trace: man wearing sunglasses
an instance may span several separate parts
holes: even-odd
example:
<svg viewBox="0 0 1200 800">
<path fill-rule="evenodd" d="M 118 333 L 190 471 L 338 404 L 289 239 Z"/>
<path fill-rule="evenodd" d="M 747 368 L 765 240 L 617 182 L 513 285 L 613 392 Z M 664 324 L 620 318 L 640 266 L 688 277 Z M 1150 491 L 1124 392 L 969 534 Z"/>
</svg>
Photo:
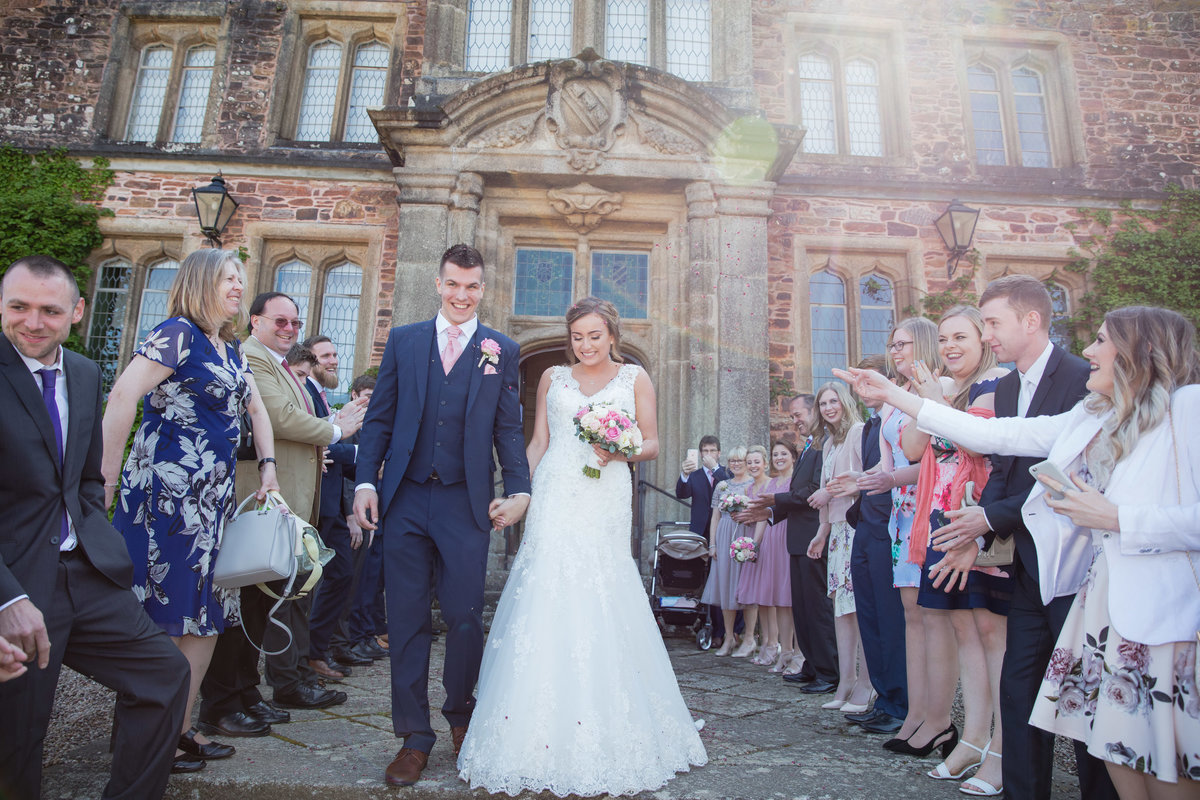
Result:
<svg viewBox="0 0 1200 800">
<path fill-rule="evenodd" d="M 266 659 L 266 678 L 274 690 L 275 705 L 291 708 L 323 708 L 346 702 L 346 693 L 323 688 L 305 658 L 309 652 L 309 617 L 312 596 L 283 604 L 276 617 L 292 631 L 292 643 L 278 626 L 266 626 L 265 619 L 273 600 L 255 587 L 245 587 L 240 596 L 246 634 L 236 626 L 220 636 L 210 668 L 202 685 L 201 730 L 226 736 L 264 736 L 270 732 L 269 724 L 289 721 L 290 715 L 265 702 L 258 690 L 257 652 L 245 635 L 269 650 L 287 649 Z M 272 424 L 279 480 L 284 499 L 296 517 L 317 524 L 323 448 L 355 433 L 361 427 L 366 403 L 352 400 L 335 415 L 324 419 L 313 415 L 312 400 L 285 360 L 288 351 L 300 340 L 303 325 L 296 303 L 286 294 L 271 292 L 258 295 L 250 306 L 250 336 L 242 346 Z M 236 468 L 236 489 L 239 502 L 258 487 L 258 465 L 251 461 L 239 461 Z"/>
</svg>

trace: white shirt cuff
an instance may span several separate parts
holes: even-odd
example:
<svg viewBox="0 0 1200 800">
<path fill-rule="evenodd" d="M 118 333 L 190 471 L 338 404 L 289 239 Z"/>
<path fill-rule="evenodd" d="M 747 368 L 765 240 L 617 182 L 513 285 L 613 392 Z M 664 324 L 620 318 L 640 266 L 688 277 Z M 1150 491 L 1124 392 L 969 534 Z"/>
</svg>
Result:
<svg viewBox="0 0 1200 800">
<path fill-rule="evenodd" d="M 22 595 L 18 596 L 0 606 L 0 612 L 12 605 L 24 599 L 28 599 L 28 595 Z"/>
<path fill-rule="evenodd" d="M 331 423 L 333 427 L 333 436 L 330 445 L 337 443 L 342 437 L 342 430 L 338 425 Z"/>
<path fill-rule="evenodd" d="M 377 491 L 375 485 L 371 483 L 360 483 L 355 486 L 355 492 L 366 489 L 373 491 Z"/>
<path fill-rule="evenodd" d="M 988 519 L 986 514 L 986 510 L 981 509 L 984 517 L 985 523 L 990 531 L 994 531 L 995 530 Z"/>
</svg>

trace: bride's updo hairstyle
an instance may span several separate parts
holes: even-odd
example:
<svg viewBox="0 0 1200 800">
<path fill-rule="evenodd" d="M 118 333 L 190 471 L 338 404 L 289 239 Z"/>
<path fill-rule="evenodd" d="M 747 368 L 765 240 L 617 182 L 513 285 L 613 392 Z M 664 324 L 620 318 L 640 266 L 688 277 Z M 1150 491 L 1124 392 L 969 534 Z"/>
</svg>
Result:
<svg viewBox="0 0 1200 800">
<path fill-rule="evenodd" d="M 579 319 L 590 314 L 596 314 L 603 320 L 613 340 L 611 345 L 610 356 L 611 360 L 618 363 L 623 363 L 620 351 L 620 340 L 619 313 L 611 302 L 588 296 L 578 301 L 567 310 L 565 318 L 566 322 L 566 355 L 568 364 L 575 364 L 577 360 L 571 343 L 571 326 Z"/>
</svg>

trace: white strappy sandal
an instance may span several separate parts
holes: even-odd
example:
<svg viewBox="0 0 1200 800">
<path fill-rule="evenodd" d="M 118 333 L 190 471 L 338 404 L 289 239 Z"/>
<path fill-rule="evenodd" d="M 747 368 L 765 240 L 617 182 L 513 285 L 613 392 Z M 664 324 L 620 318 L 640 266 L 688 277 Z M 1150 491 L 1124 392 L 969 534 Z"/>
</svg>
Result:
<svg viewBox="0 0 1200 800">
<path fill-rule="evenodd" d="M 979 753 L 979 760 L 964 767 L 956 774 L 951 773 L 945 762 L 941 762 L 932 770 L 926 773 L 928 777 L 938 780 L 960 780 L 970 770 L 982 765 L 986 757 L 990 745 L 990 741 L 981 748 L 974 745 L 964 739 L 960 739 L 958 743 Z"/>
<path fill-rule="evenodd" d="M 1000 796 L 1003 792 L 1003 786 L 997 787 L 977 777 L 973 777 L 966 780 L 959 788 L 960 792 L 967 795 L 987 797 Z M 993 756 L 998 759 L 1002 759 L 1002 754 L 991 751 L 986 747 L 985 759 L 988 756 Z"/>
</svg>

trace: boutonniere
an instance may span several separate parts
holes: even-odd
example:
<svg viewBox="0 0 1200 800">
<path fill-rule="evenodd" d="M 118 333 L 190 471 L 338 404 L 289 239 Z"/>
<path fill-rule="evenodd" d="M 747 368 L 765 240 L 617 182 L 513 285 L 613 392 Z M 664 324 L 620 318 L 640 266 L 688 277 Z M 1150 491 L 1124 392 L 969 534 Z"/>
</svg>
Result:
<svg viewBox="0 0 1200 800">
<path fill-rule="evenodd" d="M 486 338 L 481 341 L 480 347 L 482 355 L 476 367 L 483 366 L 485 362 L 493 366 L 498 365 L 501 349 L 500 345 L 494 340 L 490 338 Z"/>
</svg>

